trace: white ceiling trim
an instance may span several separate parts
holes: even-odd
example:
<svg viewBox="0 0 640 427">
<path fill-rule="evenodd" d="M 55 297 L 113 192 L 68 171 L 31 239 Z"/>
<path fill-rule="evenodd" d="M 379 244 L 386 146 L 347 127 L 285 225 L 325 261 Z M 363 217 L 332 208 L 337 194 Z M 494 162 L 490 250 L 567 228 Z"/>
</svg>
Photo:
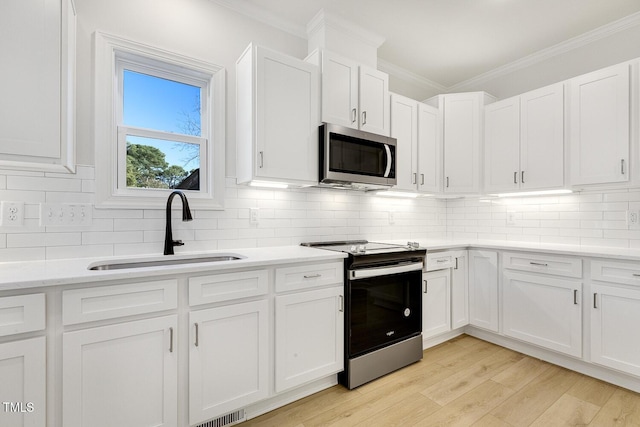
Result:
<svg viewBox="0 0 640 427">
<path fill-rule="evenodd" d="M 397 78 L 425 89 L 438 91 L 439 92 L 445 92 L 449 89 L 438 83 L 428 79 L 380 58 L 378 58 L 377 66 L 378 70 L 393 76 Z"/>
<path fill-rule="evenodd" d="M 295 36 L 307 40 L 307 35 L 306 26 L 294 24 L 281 18 L 267 9 L 250 4 L 242 0 L 208 0 L 214 3 L 232 10 L 253 19 L 286 32 Z"/>
<path fill-rule="evenodd" d="M 633 27 L 640 25 L 640 12 L 638 12 L 585 33 L 553 46 L 534 53 L 512 62 L 467 80 L 458 83 L 448 88 L 446 92 L 451 92 L 464 91 L 468 88 L 476 87 L 482 84 L 511 73 L 528 67 L 543 61 L 570 51 L 587 45 L 601 39 Z"/>
</svg>

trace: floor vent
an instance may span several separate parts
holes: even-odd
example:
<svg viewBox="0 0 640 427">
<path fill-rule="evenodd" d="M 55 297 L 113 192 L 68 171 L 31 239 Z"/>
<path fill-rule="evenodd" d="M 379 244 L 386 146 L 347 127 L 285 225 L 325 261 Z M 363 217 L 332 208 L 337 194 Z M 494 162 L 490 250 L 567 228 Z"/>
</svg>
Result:
<svg viewBox="0 0 640 427">
<path fill-rule="evenodd" d="M 244 408 L 240 410 L 236 411 L 219 417 L 198 425 L 195 427 L 224 427 L 233 425 L 243 421 L 245 421 L 245 413 Z"/>
</svg>

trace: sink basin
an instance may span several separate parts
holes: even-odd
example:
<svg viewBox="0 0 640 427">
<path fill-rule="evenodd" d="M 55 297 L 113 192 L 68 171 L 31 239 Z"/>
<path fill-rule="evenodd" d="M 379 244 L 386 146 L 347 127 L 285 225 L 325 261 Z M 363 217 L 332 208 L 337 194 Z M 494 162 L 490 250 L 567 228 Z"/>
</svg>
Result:
<svg viewBox="0 0 640 427">
<path fill-rule="evenodd" d="M 217 255 L 193 257 L 189 258 L 178 258 L 168 257 L 150 260 L 129 261 L 127 260 L 107 262 L 102 263 L 100 262 L 89 265 L 88 270 L 106 270 L 127 269 L 147 267 L 152 267 L 201 263 L 217 262 L 239 260 L 245 258 L 244 256 L 237 254 L 217 254 Z"/>
</svg>

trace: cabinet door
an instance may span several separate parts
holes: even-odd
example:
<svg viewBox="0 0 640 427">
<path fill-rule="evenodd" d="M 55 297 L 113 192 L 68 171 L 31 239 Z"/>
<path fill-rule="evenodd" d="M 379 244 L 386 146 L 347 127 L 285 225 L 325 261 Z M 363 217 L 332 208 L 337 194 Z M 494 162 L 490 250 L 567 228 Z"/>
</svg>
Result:
<svg viewBox="0 0 640 427">
<path fill-rule="evenodd" d="M 520 125 L 520 189 L 527 190 L 555 189 L 564 187 L 564 85 L 561 83 L 532 91 L 520 96 L 521 114 Z"/>
<path fill-rule="evenodd" d="M 63 426 L 68 427 L 110 427 L 177 426 L 177 315 L 169 316 L 63 333 Z"/>
<path fill-rule="evenodd" d="M 636 289 L 609 286 L 598 284 L 592 284 L 591 288 L 593 293 L 593 305 L 591 311 L 591 358 L 592 362 L 635 375 L 640 377 L 640 340 L 636 326 L 640 324 L 640 290 Z"/>
<path fill-rule="evenodd" d="M 418 180 L 418 190 L 422 192 L 438 192 L 442 191 L 442 147 L 441 114 L 439 109 L 430 106 L 422 103 L 418 103 Z"/>
<path fill-rule="evenodd" d="M 360 66 L 359 71 L 359 103 L 360 111 L 358 117 L 361 130 L 387 136 L 389 135 L 390 121 L 390 104 L 388 86 L 388 75 L 382 72 L 372 68 L 364 66 Z"/>
<path fill-rule="evenodd" d="M 322 51 L 322 121 L 357 129 L 358 127 L 358 90 L 359 68 L 356 62 L 339 56 L 327 51 Z"/>
<path fill-rule="evenodd" d="M 37 427 L 46 426 L 46 337 L 39 337 L 30 339 L 0 344 L 0 400 L 3 405 L 0 409 L 0 426 L 20 427 L 24 426 Z"/>
<path fill-rule="evenodd" d="M 450 269 L 446 269 L 436 271 L 423 273 L 423 308 L 422 331 L 423 340 L 451 330 L 451 325 L 450 278 Z"/>
<path fill-rule="evenodd" d="M 256 131 L 257 145 L 255 163 L 256 176 L 260 177 L 305 182 L 318 182 L 318 128 L 320 123 L 319 108 L 319 88 L 320 84 L 318 67 L 292 57 L 262 48 L 257 49 L 256 115 Z"/>
<path fill-rule="evenodd" d="M 456 329 L 465 326 L 469 323 L 469 314 L 468 269 L 468 256 L 467 251 L 455 252 L 455 264 L 451 271 L 451 285 L 452 329 Z"/>
<path fill-rule="evenodd" d="M 75 15 L 70 0 L 21 0 L 3 2 L 0 17 L 0 51 L 5 59 L 0 71 L 0 166 L 13 166 L 55 171 L 68 171 L 74 169 L 73 136 L 73 91 L 75 48 Z"/>
<path fill-rule="evenodd" d="M 582 286 L 581 282 L 559 279 L 546 276 L 542 276 L 505 271 L 503 277 L 503 333 L 508 336 L 577 357 L 581 357 L 582 351 L 582 343 L 581 290 Z"/>
<path fill-rule="evenodd" d="M 629 68 L 628 63 L 607 68 L 570 80 L 570 107 L 571 184 L 591 184 L 621 182 L 628 181 L 629 159 Z"/>
<path fill-rule="evenodd" d="M 470 324 L 482 328 L 497 332 L 499 328 L 498 319 L 498 279 L 497 256 L 496 252 L 487 251 L 469 250 L 469 306 Z"/>
<path fill-rule="evenodd" d="M 344 362 L 344 311 L 343 285 L 332 288 L 275 296 L 275 391 L 280 392 L 307 382 L 334 374 L 343 370 Z"/>
<path fill-rule="evenodd" d="M 480 177 L 480 126 L 481 112 L 480 97 L 476 94 L 453 94 L 444 96 L 444 173 L 445 179 L 443 191 L 453 193 L 473 193 L 479 191 Z"/>
<path fill-rule="evenodd" d="M 485 191 L 492 192 L 513 191 L 519 189 L 520 175 L 520 98 L 514 97 L 485 106 Z"/>
<path fill-rule="evenodd" d="M 396 155 L 397 175 L 397 185 L 393 188 L 404 190 L 416 190 L 418 179 L 418 160 L 417 156 L 418 132 L 418 102 L 414 100 L 395 94 L 391 94 L 391 136 L 397 139 Z"/>
<path fill-rule="evenodd" d="M 232 411 L 268 396 L 269 348 L 269 317 L 268 302 L 263 300 L 198 311 L 189 313 L 190 329 L 189 358 L 189 420 L 191 424 L 196 424 Z"/>
</svg>

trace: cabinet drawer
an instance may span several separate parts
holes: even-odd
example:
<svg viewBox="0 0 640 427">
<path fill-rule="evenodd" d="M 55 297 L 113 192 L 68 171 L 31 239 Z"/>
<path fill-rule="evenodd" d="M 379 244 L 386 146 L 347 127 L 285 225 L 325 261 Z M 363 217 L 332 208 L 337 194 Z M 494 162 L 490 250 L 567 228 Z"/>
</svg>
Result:
<svg viewBox="0 0 640 427">
<path fill-rule="evenodd" d="M 220 274 L 189 278 L 189 305 L 197 305 L 267 294 L 268 290 L 268 270 L 259 270 Z"/>
<path fill-rule="evenodd" d="M 276 269 L 276 292 L 306 289 L 333 284 L 343 284 L 343 261 L 336 262 L 292 267 L 285 267 Z"/>
<path fill-rule="evenodd" d="M 80 289 L 64 291 L 62 296 L 63 308 L 63 324 L 67 325 L 100 320 L 111 319 L 125 316 L 149 313 L 177 308 L 177 279 L 166 280 L 118 285 Z"/>
<path fill-rule="evenodd" d="M 426 271 L 431 271 L 455 267 L 455 255 L 451 252 L 437 252 L 433 253 L 427 253 L 426 258 Z"/>
<path fill-rule="evenodd" d="M 28 295 L 15 296 L 0 298 L 0 336 L 4 336 L 21 333 L 43 330 L 45 329 L 45 295 L 41 293 Z"/>
<path fill-rule="evenodd" d="M 593 280 L 640 286 L 640 263 L 627 263 L 603 261 L 591 261 L 591 276 Z"/>
<path fill-rule="evenodd" d="M 513 253 L 505 252 L 503 255 L 503 264 L 505 269 L 543 273 L 567 277 L 578 278 L 582 278 L 582 260 L 578 258 L 573 258 L 550 255 L 540 255 Z"/>
</svg>

